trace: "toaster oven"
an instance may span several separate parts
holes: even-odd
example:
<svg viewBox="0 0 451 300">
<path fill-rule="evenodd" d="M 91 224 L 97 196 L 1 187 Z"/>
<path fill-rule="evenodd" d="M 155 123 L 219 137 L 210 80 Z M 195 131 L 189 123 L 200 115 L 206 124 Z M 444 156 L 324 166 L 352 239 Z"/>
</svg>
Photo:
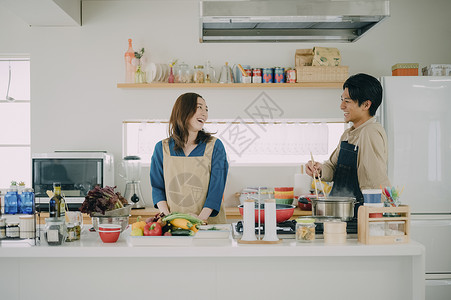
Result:
<svg viewBox="0 0 451 300">
<path fill-rule="evenodd" d="M 114 186 L 114 162 L 113 155 L 103 151 L 80 151 L 74 152 L 58 151 L 51 153 L 36 153 L 32 154 L 32 188 L 34 189 L 36 205 L 40 210 L 44 211 L 48 209 L 49 198 L 46 191 L 50 190 L 53 191 L 53 183 L 60 181 L 62 192 L 70 209 L 78 209 L 83 202 L 88 192 L 96 186 Z"/>
</svg>

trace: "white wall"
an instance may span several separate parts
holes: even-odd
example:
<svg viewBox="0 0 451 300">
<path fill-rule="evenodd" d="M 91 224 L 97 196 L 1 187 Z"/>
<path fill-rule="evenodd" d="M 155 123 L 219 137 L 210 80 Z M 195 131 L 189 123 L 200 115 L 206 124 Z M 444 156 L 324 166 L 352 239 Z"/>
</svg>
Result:
<svg viewBox="0 0 451 300">
<path fill-rule="evenodd" d="M 204 63 L 209 59 L 217 70 L 225 62 L 247 64 L 261 67 L 284 66 L 293 68 L 295 48 L 311 48 L 315 45 L 337 47 L 341 52 L 343 65 L 349 65 L 350 73 L 365 72 L 377 77 L 391 74 L 391 65 L 402 62 L 417 62 L 422 66 L 433 63 L 451 63 L 451 20 L 449 16 L 451 0 L 391 0 L 391 17 L 374 28 L 355 43 L 322 43 L 199 44 L 198 39 L 198 1 L 93 1 L 83 2 L 83 26 L 59 28 L 31 27 L 0 5 L 0 54 L 27 53 L 31 55 L 32 129 L 32 152 L 47 152 L 55 150 L 107 150 L 115 155 L 117 170 L 122 156 L 122 120 L 131 119 L 168 118 L 176 97 L 189 90 L 132 90 L 116 88 L 116 83 L 123 82 L 124 74 L 123 54 L 127 49 L 127 39 L 132 38 L 135 51 L 143 46 L 154 62 L 166 63 L 176 58 L 191 65 Z M 339 108 L 340 89 L 298 89 L 280 90 L 266 89 L 266 93 L 284 110 L 283 118 L 305 117 L 310 118 L 342 118 Z M 291 185 L 295 167 L 238 168 L 231 168 L 227 186 L 226 199 L 230 204 L 233 199 L 233 194 L 245 186 L 261 184 L 268 186 Z M 204 96 L 210 108 L 210 118 L 233 118 L 244 115 L 244 109 L 263 91 L 240 89 L 200 89 L 195 91 Z M 151 200 L 147 168 L 143 178 L 145 195 Z M 123 190 L 124 182 L 116 175 L 117 186 Z"/>
</svg>

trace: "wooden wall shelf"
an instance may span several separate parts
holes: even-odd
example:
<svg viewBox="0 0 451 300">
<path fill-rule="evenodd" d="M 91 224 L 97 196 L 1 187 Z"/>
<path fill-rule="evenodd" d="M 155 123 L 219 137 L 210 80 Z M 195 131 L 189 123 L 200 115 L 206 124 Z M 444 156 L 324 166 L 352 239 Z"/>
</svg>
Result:
<svg viewBox="0 0 451 300">
<path fill-rule="evenodd" d="M 132 89 L 143 88 L 150 89 L 148 88 L 161 89 L 175 89 L 198 88 L 211 88 L 215 89 L 218 88 L 223 89 L 234 88 L 232 89 L 241 88 L 247 88 L 270 89 L 277 88 L 275 89 L 296 88 L 342 88 L 343 82 L 313 82 L 291 83 L 233 83 L 229 84 L 209 83 L 159 83 L 144 83 L 139 84 L 129 83 L 118 83 L 116 88 L 123 88 Z"/>
</svg>

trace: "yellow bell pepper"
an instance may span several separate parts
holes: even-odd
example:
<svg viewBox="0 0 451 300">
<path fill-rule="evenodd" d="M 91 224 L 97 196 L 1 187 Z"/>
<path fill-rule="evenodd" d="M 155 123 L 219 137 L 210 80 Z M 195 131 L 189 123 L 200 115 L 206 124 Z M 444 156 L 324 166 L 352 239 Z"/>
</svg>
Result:
<svg viewBox="0 0 451 300">
<path fill-rule="evenodd" d="M 142 216 L 138 216 L 137 218 L 137 222 L 133 223 L 132 226 L 132 231 L 136 228 L 138 228 L 142 230 L 144 230 L 144 225 L 145 227 L 146 223 L 145 221 L 140 221 L 141 217 Z"/>
</svg>

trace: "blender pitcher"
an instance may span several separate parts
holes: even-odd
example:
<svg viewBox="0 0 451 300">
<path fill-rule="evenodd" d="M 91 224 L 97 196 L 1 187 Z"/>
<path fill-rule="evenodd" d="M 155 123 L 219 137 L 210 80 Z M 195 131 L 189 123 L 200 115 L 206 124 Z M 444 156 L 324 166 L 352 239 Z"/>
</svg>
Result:
<svg viewBox="0 0 451 300">
<path fill-rule="evenodd" d="M 125 170 L 126 187 L 125 188 L 124 197 L 129 202 L 133 204 L 133 209 L 140 208 L 145 208 L 145 202 L 143 198 L 140 185 L 141 167 L 141 162 L 140 157 L 136 156 L 127 156 L 123 158 L 123 166 Z"/>
</svg>

